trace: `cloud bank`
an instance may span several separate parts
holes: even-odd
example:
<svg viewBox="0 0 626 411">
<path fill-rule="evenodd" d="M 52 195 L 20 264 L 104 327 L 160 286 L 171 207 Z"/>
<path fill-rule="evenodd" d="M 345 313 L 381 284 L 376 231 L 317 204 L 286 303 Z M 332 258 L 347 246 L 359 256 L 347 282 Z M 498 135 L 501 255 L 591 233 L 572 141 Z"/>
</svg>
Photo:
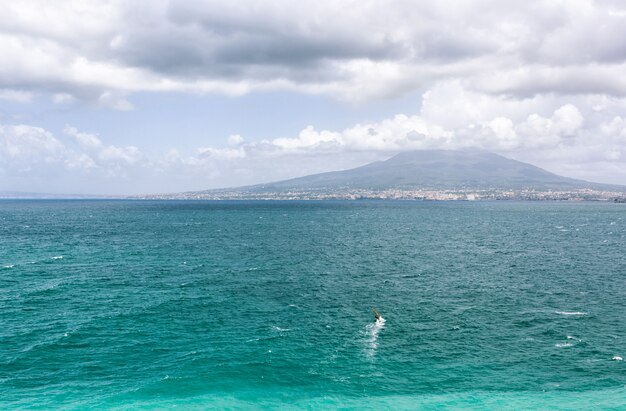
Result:
<svg viewBox="0 0 626 411">
<path fill-rule="evenodd" d="M 27 125 L 0 126 L 0 172 L 6 181 L 20 182 L 20 177 L 31 175 L 58 176 L 63 183 L 82 178 L 97 182 L 91 189 L 112 193 L 155 192 L 189 190 L 257 183 L 335 169 L 347 168 L 388 157 L 399 151 L 438 148 L 451 149 L 480 148 L 532 163 L 564 175 L 607 183 L 624 184 L 626 180 L 626 116 L 620 115 L 626 108 L 626 100 L 594 95 L 575 97 L 549 95 L 519 100 L 483 94 L 465 89 L 459 80 L 439 84 L 424 93 L 421 111 L 412 115 L 399 114 L 379 122 L 357 124 L 343 130 L 319 130 L 312 126 L 305 127 L 297 136 L 256 141 L 236 134 L 225 138 L 221 146 L 200 147 L 190 152 L 171 151 L 148 155 L 141 147 L 108 145 L 101 137 L 68 125 L 60 137 L 40 128 Z M 136 180 L 151 181 L 141 190 L 137 190 Z"/>
<path fill-rule="evenodd" d="M 370 1 L 289 1 L 283 0 L 235 1 L 191 0 L 180 2 L 161 0 L 120 1 L 42 1 L 4 2 L 0 6 L 0 53 L 9 57 L 0 66 L 0 86 L 5 94 L 46 90 L 57 95 L 88 99 L 119 109 L 130 109 L 123 96 L 136 91 L 177 91 L 234 95 L 255 91 L 284 90 L 327 95 L 350 101 L 395 97 L 411 91 L 427 89 L 434 82 L 456 77 L 471 91 L 527 97 L 542 93 L 573 94 L 599 93 L 619 97 L 626 95 L 626 6 L 619 2 L 584 0 L 538 0 L 515 2 L 495 0 L 418 2 L 386 0 Z"/>
<path fill-rule="evenodd" d="M 295 136 L 260 140 L 253 135 L 230 135 L 223 142 L 185 152 L 175 147 L 166 152 L 152 153 L 145 147 L 109 144 L 93 130 L 78 130 L 70 124 L 59 134 L 32 124 L 15 124 L 0 116 L 0 189 L 16 189 L 27 186 L 39 191 L 69 191 L 120 193 L 178 191 L 256 183 L 311 173 L 352 167 L 406 150 L 429 148 L 482 148 L 535 164 L 566 176 L 626 185 L 626 7 L 622 2 L 603 0 L 537 0 L 514 2 L 493 0 L 418 2 L 383 0 L 300 1 L 272 0 L 219 2 L 210 0 L 177 2 L 164 0 L 54 1 L 0 2 L 0 101 L 20 106 L 45 99 L 50 105 L 84 104 L 126 111 L 136 109 L 128 99 L 136 92 L 213 94 L 235 96 L 253 92 L 284 91 L 329 97 L 352 104 L 390 99 L 414 92 L 422 96 L 420 108 L 379 121 L 359 123 L 342 130 L 321 130 L 311 124 Z"/>
</svg>

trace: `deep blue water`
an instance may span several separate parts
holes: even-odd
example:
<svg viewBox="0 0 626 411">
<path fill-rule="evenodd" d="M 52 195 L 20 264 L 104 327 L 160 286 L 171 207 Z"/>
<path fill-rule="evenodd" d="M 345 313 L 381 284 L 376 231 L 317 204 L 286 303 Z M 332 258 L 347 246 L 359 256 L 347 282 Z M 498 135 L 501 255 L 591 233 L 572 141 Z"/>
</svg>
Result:
<svg viewBox="0 0 626 411">
<path fill-rule="evenodd" d="M 130 201 L 0 201 L 0 409 L 172 409 L 242 408 L 447 409 L 626 409 L 626 326 L 626 204 L 527 202 L 152 202 Z M 384 324 L 375 324 L 371 304 L 386 318 Z"/>
</svg>

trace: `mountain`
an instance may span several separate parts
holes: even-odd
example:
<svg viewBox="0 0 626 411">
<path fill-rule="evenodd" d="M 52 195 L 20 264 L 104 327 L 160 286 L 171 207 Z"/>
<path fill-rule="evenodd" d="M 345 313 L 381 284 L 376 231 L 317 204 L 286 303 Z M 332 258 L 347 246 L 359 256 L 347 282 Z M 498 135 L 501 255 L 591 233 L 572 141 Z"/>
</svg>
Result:
<svg viewBox="0 0 626 411">
<path fill-rule="evenodd" d="M 422 150 L 400 153 L 385 161 L 376 162 L 352 169 L 318 174 L 281 181 L 235 189 L 250 192 L 273 192 L 291 190 L 330 190 L 334 191 L 344 189 L 380 190 L 397 189 L 523 189 L 546 190 L 572 190 L 585 189 L 626 191 L 626 186 L 614 186 L 588 182 L 560 176 L 529 164 L 507 158 L 493 153 L 481 151 Z"/>
</svg>

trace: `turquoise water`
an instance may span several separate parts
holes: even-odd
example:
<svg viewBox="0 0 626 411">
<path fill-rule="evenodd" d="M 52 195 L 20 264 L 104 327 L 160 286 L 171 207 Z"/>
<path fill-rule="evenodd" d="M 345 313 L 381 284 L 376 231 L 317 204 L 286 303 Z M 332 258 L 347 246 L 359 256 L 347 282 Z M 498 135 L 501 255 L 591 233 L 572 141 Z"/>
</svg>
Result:
<svg viewBox="0 0 626 411">
<path fill-rule="evenodd" d="M 8 409 L 268 409 L 472 409 L 626 409 L 626 350 L 626 205 L 593 203 L 431 202 L 209 202 L 55 201 L 0 201 L 0 409 Z M 375 324 L 370 305 L 375 305 L 386 321 Z"/>
</svg>

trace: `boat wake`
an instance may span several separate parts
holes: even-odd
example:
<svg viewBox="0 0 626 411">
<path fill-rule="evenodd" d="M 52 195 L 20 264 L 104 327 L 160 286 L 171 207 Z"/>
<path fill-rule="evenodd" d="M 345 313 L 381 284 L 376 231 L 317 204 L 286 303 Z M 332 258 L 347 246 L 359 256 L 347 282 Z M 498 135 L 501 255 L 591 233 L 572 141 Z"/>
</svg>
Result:
<svg viewBox="0 0 626 411">
<path fill-rule="evenodd" d="M 365 353 L 368 358 L 373 358 L 375 354 L 378 347 L 378 336 L 379 332 L 383 329 L 385 324 L 385 320 L 383 317 L 379 317 L 375 322 L 370 324 L 366 325 L 364 333 L 365 335 L 365 342 L 366 344 Z"/>
</svg>

